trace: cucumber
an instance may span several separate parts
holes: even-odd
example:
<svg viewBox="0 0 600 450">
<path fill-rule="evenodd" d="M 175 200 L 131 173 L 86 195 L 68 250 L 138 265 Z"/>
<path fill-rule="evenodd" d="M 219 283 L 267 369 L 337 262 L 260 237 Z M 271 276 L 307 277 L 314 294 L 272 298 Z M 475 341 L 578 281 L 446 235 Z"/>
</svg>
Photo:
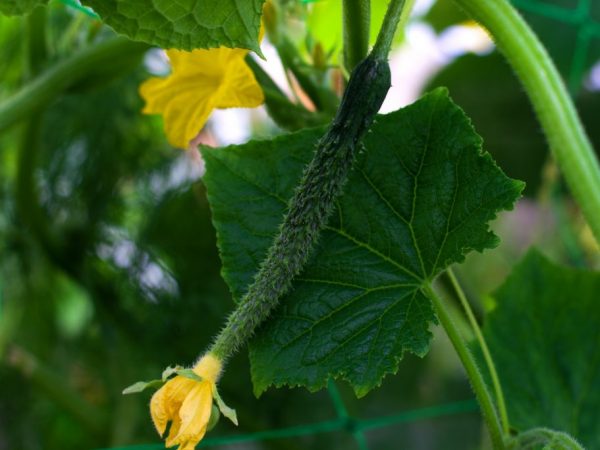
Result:
<svg viewBox="0 0 600 450">
<path fill-rule="evenodd" d="M 390 68 L 387 61 L 368 55 L 353 71 L 338 110 L 326 133 L 317 143 L 314 156 L 306 168 L 292 198 L 278 233 L 247 292 L 241 300 L 238 306 L 228 318 L 226 325 L 215 341 L 210 351 L 221 360 L 225 360 L 252 337 L 256 328 L 266 320 L 279 301 L 291 288 L 293 279 L 301 272 L 315 246 L 321 230 L 326 224 L 336 200 L 341 193 L 364 136 L 370 127 L 385 98 L 391 84 Z"/>
</svg>

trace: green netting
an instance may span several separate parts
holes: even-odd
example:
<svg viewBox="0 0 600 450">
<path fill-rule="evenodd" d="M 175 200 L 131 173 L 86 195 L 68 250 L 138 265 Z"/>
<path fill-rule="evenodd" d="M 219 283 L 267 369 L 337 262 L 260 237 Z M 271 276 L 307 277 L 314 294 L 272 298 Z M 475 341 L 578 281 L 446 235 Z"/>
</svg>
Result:
<svg viewBox="0 0 600 450">
<path fill-rule="evenodd" d="M 515 5 L 523 12 L 526 18 L 540 36 L 541 40 L 546 44 L 566 79 L 571 93 L 576 94 L 582 86 L 584 77 L 588 69 L 600 59 L 600 1 L 596 0 L 512 0 Z"/>
<path fill-rule="evenodd" d="M 513 0 L 514 4 L 520 9 L 549 49 L 566 79 L 572 93 L 576 94 L 582 85 L 585 73 L 600 57 L 600 0 Z M 328 390 L 338 418 L 332 420 L 248 434 L 208 438 L 203 441 L 199 447 L 215 447 L 247 442 L 253 442 L 343 431 L 352 435 L 360 450 L 367 450 L 366 431 L 399 424 L 474 412 L 478 409 L 476 402 L 472 399 L 406 411 L 395 415 L 368 419 L 356 419 L 349 414 L 335 385 L 330 383 Z M 84 7 L 76 0 L 57 0 L 92 17 L 97 17 L 93 11 Z M 163 443 L 122 447 L 121 450 L 157 450 L 165 448 Z M 567 35 L 557 32 L 553 25 L 559 25 L 568 31 Z"/>
<path fill-rule="evenodd" d="M 349 414 L 343 401 L 334 383 L 329 383 L 328 391 L 338 418 L 331 420 L 285 428 L 232 436 L 207 438 L 202 441 L 198 448 L 228 446 L 235 444 L 289 438 L 343 431 L 352 435 L 357 444 L 359 450 L 369 450 L 365 435 L 366 431 L 402 424 L 469 413 L 478 412 L 478 405 L 474 399 L 470 399 L 406 411 L 398 414 L 369 419 L 356 419 Z M 101 450 L 157 450 L 164 449 L 164 443 L 119 447 Z"/>
</svg>

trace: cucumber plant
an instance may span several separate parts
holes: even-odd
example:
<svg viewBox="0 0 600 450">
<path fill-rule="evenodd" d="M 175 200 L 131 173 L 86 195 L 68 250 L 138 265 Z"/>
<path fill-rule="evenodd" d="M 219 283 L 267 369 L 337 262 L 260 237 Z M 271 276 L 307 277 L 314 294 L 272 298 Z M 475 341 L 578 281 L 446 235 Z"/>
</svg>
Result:
<svg viewBox="0 0 600 450">
<path fill-rule="evenodd" d="M 346 380 L 359 398 L 380 385 L 384 376 L 398 372 L 405 352 L 426 356 L 430 346 L 432 324 L 441 324 L 462 362 L 480 407 L 493 449 L 600 449 L 597 427 L 600 409 L 598 357 L 600 311 L 596 302 L 600 279 L 596 272 L 559 268 L 532 250 L 494 295 L 495 303 L 480 327 L 451 266 L 462 263 L 469 252 L 495 248 L 499 241 L 489 224 L 500 212 L 512 209 L 525 185 L 506 176 L 486 151 L 470 120 L 443 87 L 428 93 L 414 104 L 387 115 L 377 115 L 390 86 L 389 54 L 395 36 L 409 16 L 414 0 L 389 0 L 374 46 L 369 50 L 371 0 L 343 0 L 343 72 L 349 74 L 339 102 L 322 75 L 328 70 L 322 47 L 312 47 L 313 65 L 302 64 L 302 55 L 286 34 L 285 12 L 304 7 L 291 0 L 204 0 L 178 3 L 143 0 L 83 0 L 105 24 L 124 37 L 109 37 L 40 71 L 36 69 L 45 56 L 43 38 L 36 32 L 45 2 L 0 0 L 0 13 L 29 15 L 31 78 L 21 89 L 0 103 L 0 131 L 24 121 L 33 130 L 45 108 L 69 89 L 86 89 L 80 82 L 112 67 L 116 77 L 140 59 L 151 46 L 189 51 L 228 48 L 255 52 L 260 58 L 260 24 L 314 108 L 291 102 L 251 55 L 245 58 L 262 90 L 268 113 L 288 134 L 222 149 L 200 148 L 207 169 L 204 178 L 225 278 L 237 305 L 206 352 L 219 362 L 211 376 L 181 367 L 166 371 L 163 379 L 134 385 L 129 393 L 160 385 L 163 398 L 171 386 L 198 383 L 211 397 L 195 438 L 176 432 L 166 442 L 188 448 L 202 437 L 220 411 L 236 422 L 235 412 L 225 406 L 215 388 L 223 367 L 234 353 L 248 347 L 254 391 L 258 396 L 271 386 L 301 386 L 316 392 L 333 379 Z M 463 10 L 489 32 L 528 94 L 555 160 L 596 241 L 600 241 L 600 166 L 570 97 L 546 50 L 508 0 L 453 0 Z M 23 217 L 51 248 L 65 244 L 52 240 L 34 212 Z M 21 204 L 35 203 L 31 177 L 21 179 Z M 439 280 L 452 288 L 465 314 L 459 318 Z M 171 429 L 190 426 L 182 414 L 183 425 L 175 416 Z M 20 164 L 34 164 L 25 146 Z M 465 339 L 465 326 L 475 338 L 471 344 Z M 157 427 L 162 435 L 166 418 L 159 418 Z"/>
</svg>

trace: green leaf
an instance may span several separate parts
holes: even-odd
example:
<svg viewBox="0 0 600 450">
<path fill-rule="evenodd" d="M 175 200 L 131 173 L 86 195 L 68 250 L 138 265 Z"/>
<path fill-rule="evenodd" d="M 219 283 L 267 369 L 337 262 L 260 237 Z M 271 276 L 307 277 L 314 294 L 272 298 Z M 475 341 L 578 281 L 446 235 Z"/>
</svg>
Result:
<svg viewBox="0 0 600 450">
<path fill-rule="evenodd" d="M 139 393 L 149 388 L 160 388 L 164 384 L 164 380 L 152 380 L 147 382 L 141 381 L 137 382 L 126 388 L 121 392 L 124 395 Z"/>
<path fill-rule="evenodd" d="M 188 50 L 199 48 L 214 48 L 222 46 L 234 48 L 246 48 L 260 53 L 258 38 L 263 0 L 246 0 L 242 1 L 232 0 L 182 0 L 178 1 L 164 0 L 82 0 L 84 4 L 93 8 L 105 22 L 117 32 L 125 35 L 132 39 L 141 41 L 164 48 L 174 48 Z"/>
<path fill-rule="evenodd" d="M 486 319 L 484 333 L 496 366 L 507 402 L 510 424 L 520 431 L 538 427 L 546 427 L 569 433 L 579 440 L 588 450 L 600 449 L 600 434 L 597 429 L 600 422 L 600 325 L 600 274 L 557 266 L 536 251 L 531 251 L 514 269 L 511 275 L 493 296 L 496 306 Z"/>
<path fill-rule="evenodd" d="M 566 433 L 553 430 L 546 428 L 535 428 L 519 434 L 510 439 L 507 446 L 508 450 L 585 450 L 576 440 Z"/>
<path fill-rule="evenodd" d="M 163 382 L 167 381 L 169 377 L 178 373 L 178 371 L 182 370 L 184 368 L 181 366 L 177 365 L 172 367 L 171 366 L 167 367 L 162 373 L 161 377 Z"/>
<path fill-rule="evenodd" d="M 32 11 L 36 6 L 41 5 L 45 5 L 48 0 L 0 0 L 0 13 L 6 15 L 10 16 L 15 15 L 21 15 L 26 14 Z"/>
<path fill-rule="evenodd" d="M 380 116 L 364 143 L 366 150 L 361 154 L 335 211 L 303 273 L 295 280 L 293 290 L 251 342 L 252 375 L 256 394 L 260 394 L 270 385 L 302 385 L 314 390 L 324 387 L 329 379 L 341 377 L 349 381 L 358 395 L 363 395 L 380 383 L 385 374 L 396 372 L 403 353 L 409 351 L 422 356 L 428 352 L 430 336 L 429 325 L 436 320 L 431 304 L 420 289 L 451 263 L 462 261 L 468 251 L 494 247 L 498 240 L 486 225 L 499 210 L 511 208 L 523 185 L 506 177 L 487 154 L 481 152 L 481 140 L 462 111 L 449 98 L 445 89 L 439 89 L 427 95 L 413 105 L 387 116 Z M 205 178 L 224 267 L 222 272 L 237 301 L 245 291 L 272 241 L 302 170 L 311 157 L 315 143 L 325 130 L 317 128 L 263 142 L 251 142 L 242 146 L 203 152 L 208 166 Z"/>
<path fill-rule="evenodd" d="M 238 424 L 237 414 L 235 410 L 225 404 L 217 390 L 213 390 L 213 394 L 216 402 L 221 413 L 233 423 L 237 426 Z"/>
</svg>

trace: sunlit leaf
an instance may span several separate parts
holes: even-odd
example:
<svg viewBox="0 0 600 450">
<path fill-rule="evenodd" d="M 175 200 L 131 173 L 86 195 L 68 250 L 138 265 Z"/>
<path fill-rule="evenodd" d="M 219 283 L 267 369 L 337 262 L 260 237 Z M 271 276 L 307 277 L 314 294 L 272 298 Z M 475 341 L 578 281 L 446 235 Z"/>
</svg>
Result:
<svg viewBox="0 0 600 450">
<path fill-rule="evenodd" d="M 83 0 L 84 4 L 93 8 L 105 22 L 118 32 L 131 38 L 165 48 L 174 48 L 188 50 L 199 48 L 214 48 L 222 46 L 234 48 L 245 48 L 258 51 L 258 38 L 263 0 L 202 0 L 198 1 L 184 0 L 175 2 L 170 0 Z"/>
</svg>

